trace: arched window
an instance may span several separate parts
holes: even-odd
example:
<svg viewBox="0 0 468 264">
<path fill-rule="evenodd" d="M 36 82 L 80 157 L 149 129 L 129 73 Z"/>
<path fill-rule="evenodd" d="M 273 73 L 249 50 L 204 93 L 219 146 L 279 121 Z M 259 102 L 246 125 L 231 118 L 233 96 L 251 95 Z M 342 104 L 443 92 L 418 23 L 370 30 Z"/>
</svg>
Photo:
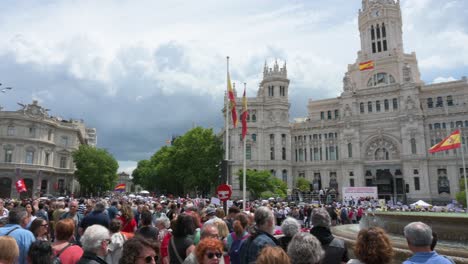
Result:
<svg viewBox="0 0 468 264">
<path fill-rule="evenodd" d="M 287 170 L 283 170 L 282 173 L 282 180 L 287 183 L 288 179 Z"/>
<path fill-rule="evenodd" d="M 368 112 L 371 113 L 372 111 L 372 103 L 370 100 L 368 103 Z"/>
<path fill-rule="evenodd" d="M 270 170 L 272 176 L 276 176 L 276 171 L 273 169 Z"/>
<path fill-rule="evenodd" d="M 388 111 L 389 109 L 389 103 L 388 99 L 385 99 L 384 102 L 384 107 L 385 111 Z"/>
<path fill-rule="evenodd" d="M 396 110 L 398 109 L 398 99 L 397 98 L 393 98 L 393 109 Z"/>
<path fill-rule="evenodd" d="M 416 154 L 417 152 L 416 144 L 416 140 L 415 138 L 411 138 L 410 142 L 411 146 L 411 152 L 412 154 Z"/>
<path fill-rule="evenodd" d="M 360 105 L 360 113 L 364 113 L 364 103 L 361 102 Z"/>
<path fill-rule="evenodd" d="M 28 164 L 33 164 L 34 158 L 34 149 L 27 149 L 26 152 L 25 163 Z"/>
<path fill-rule="evenodd" d="M 378 99 L 376 102 L 376 112 L 380 112 L 381 108 L 380 106 L 380 102 Z"/>
</svg>

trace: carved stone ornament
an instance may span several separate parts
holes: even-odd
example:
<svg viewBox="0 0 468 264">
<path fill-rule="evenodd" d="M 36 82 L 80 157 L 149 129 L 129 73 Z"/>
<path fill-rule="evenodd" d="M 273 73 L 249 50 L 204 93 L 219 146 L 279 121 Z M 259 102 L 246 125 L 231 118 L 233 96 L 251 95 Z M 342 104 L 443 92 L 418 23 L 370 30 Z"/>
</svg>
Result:
<svg viewBox="0 0 468 264">
<path fill-rule="evenodd" d="M 378 137 L 372 140 L 368 145 L 365 153 L 367 161 L 368 160 L 394 160 L 399 158 L 399 154 L 398 149 L 395 145 L 392 140 L 384 136 L 382 137 Z"/>
<path fill-rule="evenodd" d="M 412 82 L 413 80 L 412 75 L 412 71 L 410 66 L 406 63 L 405 64 L 403 67 L 403 81 L 406 83 Z"/>
<path fill-rule="evenodd" d="M 343 78 L 343 83 L 344 91 L 351 91 L 353 90 L 353 86 L 349 73 L 347 72 Z"/>
</svg>

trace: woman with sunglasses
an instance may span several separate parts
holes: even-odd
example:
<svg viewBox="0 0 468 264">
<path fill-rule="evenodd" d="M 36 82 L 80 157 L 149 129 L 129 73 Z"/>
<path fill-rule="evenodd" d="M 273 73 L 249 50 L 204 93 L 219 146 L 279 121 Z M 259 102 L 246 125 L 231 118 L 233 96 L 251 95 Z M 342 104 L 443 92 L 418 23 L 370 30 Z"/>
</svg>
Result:
<svg viewBox="0 0 468 264">
<path fill-rule="evenodd" d="M 200 240 L 200 242 L 195 249 L 195 253 L 197 260 L 199 264 L 219 264 L 221 259 L 222 257 L 223 259 L 223 248 L 224 248 L 223 244 L 219 239 L 213 238 L 207 238 Z"/>
<path fill-rule="evenodd" d="M 31 225 L 29 229 L 34 235 L 37 241 L 38 240 L 43 241 L 47 241 L 49 240 L 48 229 L 49 226 L 47 221 L 41 218 L 36 218 L 31 224 Z"/>
<path fill-rule="evenodd" d="M 139 236 L 133 238 L 126 241 L 123 246 L 122 256 L 119 261 L 119 264 L 153 264 L 158 263 L 157 248 L 155 244 L 151 241 Z"/>
</svg>

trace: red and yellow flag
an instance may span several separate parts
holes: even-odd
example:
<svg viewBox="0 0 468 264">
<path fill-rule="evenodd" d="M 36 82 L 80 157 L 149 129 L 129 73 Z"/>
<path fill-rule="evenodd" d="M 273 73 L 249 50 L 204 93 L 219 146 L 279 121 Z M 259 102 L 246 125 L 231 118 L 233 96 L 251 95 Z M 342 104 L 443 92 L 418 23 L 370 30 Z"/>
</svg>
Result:
<svg viewBox="0 0 468 264">
<path fill-rule="evenodd" d="M 372 60 L 370 61 L 363 62 L 359 64 L 359 70 L 362 71 L 367 70 L 374 69 L 374 63 Z"/>
<path fill-rule="evenodd" d="M 233 91 L 230 76 L 228 71 L 227 79 L 228 79 L 227 87 L 228 86 L 229 109 L 231 112 L 233 124 L 233 128 L 237 126 L 237 117 L 236 106 L 236 102 Z"/>
<path fill-rule="evenodd" d="M 244 91 L 242 99 L 242 110 L 241 114 L 242 130 L 242 140 L 244 140 L 247 133 L 247 117 L 248 113 L 247 104 L 246 92 L 246 88 L 244 86 Z"/>
<path fill-rule="evenodd" d="M 458 129 L 453 132 L 447 137 L 437 144 L 433 146 L 429 149 L 429 152 L 432 153 L 453 149 L 460 148 L 461 144 L 460 135 L 460 130 Z"/>
</svg>

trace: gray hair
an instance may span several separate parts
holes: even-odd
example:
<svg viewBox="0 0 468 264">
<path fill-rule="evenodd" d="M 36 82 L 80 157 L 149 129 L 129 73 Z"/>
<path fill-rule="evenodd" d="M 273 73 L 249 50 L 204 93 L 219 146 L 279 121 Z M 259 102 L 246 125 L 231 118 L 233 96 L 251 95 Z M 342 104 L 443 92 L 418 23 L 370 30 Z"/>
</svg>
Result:
<svg viewBox="0 0 468 264">
<path fill-rule="evenodd" d="M 23 219 L 28 217 L 28 213 L 25 207 L 18 206 L 9 211 L 8 220 L 9 224 L 16 224 L 20 225 Z"/>
<path fill-rule="evenodd" d="M 96 203 L 94 209 L 96 211 L 101 212 L 105 210 L 106 209 L 106 205 L 105 201 L 100 201 Z"/>
<path fill-rule="evenodd" d="M 319 263 L 325 254 L 320 242 L 316 237 L 309 233 L 299 232 L 293 238 L 289 244 L 287 249 L 287 253 L 290 257 L 291 263 L 294 264 L 315 264 Z"/>
<path fill-rule="evenodd" d="M 416 247 L 421 247 L 430 246 L 432 242 L 432 228 L 422 222 L 413 222 L 405 226 L 404 230 L 404 234 L 407 240 L 408 244 L 409 244 Z"/>
<path fill-rule="evenodd" d="M 300 231 L 300 227 L 301 227 L 299 223 L 296 219 L 291 217 L 287 217 L 283 222 L 281 226 L 282 233 L 287 237 L 292 237 L 297 233 Z"/>
<path fill-rule="evenodd" d="M 159 224 L 163 225 L 166 229 L 170 227 L 170 221 L 168 217 L 160 217 L 155 220 L 155 225 L 158 226 Z"/>
<path fill-rule="evenodd" d="M 109 230 L 105 227 L 97 224 L 91 226 L 86 229 L 83 235 L 80 240 L 81 243 L 84 250 L 96 253 L 101 246 L 102 241 L 103 241 L 110 238 Z"/>
<path fill-rule="evenodd" d="M 257 226 L 262 226 L 266 224 L 269 220 L 273 220 L 274 219 L 272 211 L 267 207 L 265 206 L 261 206 L 256 209 L 254 215 L 254 220 Z"/>
<path fill-rule="evenodd" d="M 311 220 L 312 220 L 312 224 L 315 228 L 317 226 L 320 227 L 327 227 L 327 228 L 331 226 L 331 218 L 327 210 L 323 208 L 317 208 L 313 210 Z"/>
<path fill-rule="evenodd" d="M 218 230 L 218 229 L 217 225 L 213 222 L 214 223 L 208 223 L 204 225 L 203 226 L 200 232 L 200 238 L 202 239 L 206 237 L 209 237 L 211 234 L 209 230 L 214 228 L 217 232 Z"/>
</svg>

